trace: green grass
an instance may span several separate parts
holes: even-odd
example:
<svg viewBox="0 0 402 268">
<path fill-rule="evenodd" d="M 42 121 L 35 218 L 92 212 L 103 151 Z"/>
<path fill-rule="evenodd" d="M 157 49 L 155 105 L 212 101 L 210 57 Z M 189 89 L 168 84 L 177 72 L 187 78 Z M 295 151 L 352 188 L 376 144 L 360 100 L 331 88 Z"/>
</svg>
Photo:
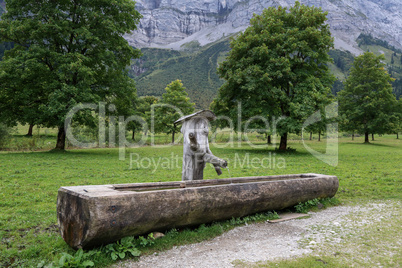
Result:
<svg viewBox="0 0 402 268">
<path fill-rule="evenodd" d="M 400 56 L 399 52 L 398 54 L 397 52 L 397 56 L 394 57 L 394 64 L 391 64 L 391 59 L 392 55 L 394 52 L 393 50 L 377 45 L 362 45 L 361 48 L 362 49 L 365 51 L 370 51 L 374 53 L 374 54 L 378 56 L 382 54 L 383 54 L 385 58 L 385 62 L 387 65 L 391 65 L 395 67 L 401 67 Z M 401 78 L 401 71 L 395 73 L 395 78 Z"/>
<path fill-rule="evenodd" d="M 334 65 L 333 63 L 330 63 L 328 64 L 330 72 L 339 80 L 341 81 L 345 81 L 346 77 L 345 73 Z"/>
<path fill-rule="evenodd" d="M 43 260 L 50 261 L 59 258 L 62 252 L 72 252 L 57 232 L 56 206 L 57 192 L 61 186 L 166 181 L 180 181 L 182 148 L 179 144 L 174 146 L 144 147 L 126 149 L 126 160 L 119 161 L 118 149 L 101 149 L 71 150 L 63 153 L 37 152 L 0 152 L 0 159 L 0 265 L 10 265 L 31 267 Z M 339 151 L 339 164 L 335 167 L 330 166 L 315 158 L 307 152 L 298 136 L 291 136 L 289 146 L 296 149 L 296 152 L 278 153 L 273 146 L 266 148 L 253 148 L 243 142 L 239 148 L 236 142 L 232 148 L 229 143 L 225 148 L 210 147 L 215 155 L 229 160 L 230 174 L 226 169 L 219 178 L 262 175 L 306 173 L 314 172 L 338 176 L 340 183 L 339 190 L 336 197 L 345 203 L 357 203 L 365 200 L 382 199 L 395 199 L 400 200 L 402 196 L 400 163 L 402 155 L 402 143 L 394 135 L 378 137 L 370 144 L 363 144 L 363 137 L 358 137 L 353 141 L 349 138 L 340 138 Z M 179 244 L 195 242 L 218 235 L 227 230 L 224 223 L 212 227 L 202 235 L 197 235 L 188 229 L 188 234 L 159 242 L 157 246 L 149 251 L 162 250 Z M 157 168 L 152 165 L 148 167 L 133 162 L 130 170 L 130 153 L 138 154 L 141 159 L 147 158 L 156 162 L 162 157 L 172 160 L 172 164 Z M 319 143 L 315 140 L 306 143 L 319 152 L 325 150 L 325 140 Z M 248 158 L 251 164 L 252 159 L 265 160 L 265 167 L 256 165 L 248 166 L 239 160 L 243 161 Z M 204 175 L 206 179 L 218 178 L 213 168 L 207 165 Z M 108 264 L 105 255 L 97 256 L 97 263 Z M 264 147 L 263 142 L 256 139 L 253 144 Z M 271 168 L 266 167 L 271 156 Z M 226 145 L 221 143 L 219 147 Z"/>
<path fill-rule="evenodd" d="M 178 51 L 152 48 L 142 49 L 143 55 L 140 60 L 134 63 L 137 67 L 144 68 L 144 73 L 133 75 L 136 82 L 137 93 L 141 96 L 148 95 L 161 96 L 165 91 L 166 86 L 174 80 L 178 79 L 182 80 L 191 101 L 194 102 L 197 108 L 208 108 L 213 99 L 217 93 L 217 89 L 224 83 L 218 76 L 216 70 L 218 59 L 222 61 L 222 55 L 229 50 L 229 42 L 225 40 L 202 47 L 196 42 L 191 42 L 183 45 L 184 51 Z"/>
</svg>

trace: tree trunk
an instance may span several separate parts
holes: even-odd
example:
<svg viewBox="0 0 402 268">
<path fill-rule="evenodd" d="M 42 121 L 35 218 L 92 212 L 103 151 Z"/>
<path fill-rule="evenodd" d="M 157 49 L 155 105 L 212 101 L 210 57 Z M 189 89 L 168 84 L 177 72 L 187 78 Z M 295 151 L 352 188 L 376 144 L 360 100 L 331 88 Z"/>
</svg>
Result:
<svg viewBox="0 0 402 268">
<path fill-rule="evenodd" d="M 66 135 L 65 131 L 64 126 L 63 127 L 59 127 L 58 130 L 57 141 L 55 150 L 56 149 L 61 150 L 65 150 L 65 145 Z"/>
<path fill-rule="evenodd" d="M 30 124 L 29 127 L 29 128 L 28 132 L 26 136 L 32 137 L 33 135 L 33 130 L 34 124 Z"/>
<path fill-rule="evenodd" d="M 312 140 L 312 132 L 310 132 L 310 136 L 309 140 Z"/>
<path fill-rule="evenodd" d="M 135 138 L 135 131 L 133 129 L 132 134 L 132 139 L 134 142 Z"/>
<path fill-rule="evenodd" d="M 399 139 L 399 133 L 397 131 L 396 136 L 397 134 L 397 139 Z"/>
<path fill-rule="evenodd" d="M 267 138 L 267 144 L 272 144 L 271 139 L 271 135 L 268 135 Z"/>
<path fill-rule="evenodd" d="M 369 143 L 369 133 L 367 132 L 365 132 L 365 142 L 363 143 Z"/>
<path fill-rule="evenodd" d="M 321 141 L 321 131 L 319 131 L 318 134 L 318 141 Z"/>
<path fill-rule="evenodd" d="M 372 141 L 374 141 L 374 134 L 372 134 Z"/>
<path fill-rule="evenodd" d="M 175 140 L 174 135 L 175 137 L 175 130 L 173 130 L 172 135 L 172 144 L 174 144 Z"/>
<path fill-rule="evenodd" d="M 352 135 L 352 142 L 354 139 L 354 132 Z"/>
<path fill-rule="evenodd" d="M 287 133 L 285 133 L 281 136 L 279 150 L 285 151 L 287 148 Z"/>
</svg>

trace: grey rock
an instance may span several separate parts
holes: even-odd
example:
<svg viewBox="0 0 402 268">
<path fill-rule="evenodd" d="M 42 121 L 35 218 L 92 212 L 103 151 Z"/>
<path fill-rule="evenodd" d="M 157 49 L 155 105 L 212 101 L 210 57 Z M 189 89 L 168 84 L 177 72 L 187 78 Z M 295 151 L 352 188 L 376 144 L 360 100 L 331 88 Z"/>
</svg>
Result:
<svg viewBox="0 0 402 268">
<path fill-rule="evenodd" d="M 137 30 L 126 37 L 130 44 L 136 47 L 161 47 L 179 49 L 182 44 L 196 40 L 202 45 L 213 42 L 237 32 L 243 31 L 248 25 L 254 13 L 261 14 L 263 9 L 272 6 L 290 6 L 294 4 L 295 0 L 137 0 L 137 10 L 143 15 Z M 359 54 L 360 50 L 355 39 L 362 33 L 370 34 L 380 39 L 385 40 L 397 48 L 402 48 L 402 1 L 398 0 L 301 0 L 302 4 L 313 5 L 319 7 L 328 12 L 328 22 L 335 40 L 335 47 L 350 51 L 355 54 Z"/>
<path fill-rule="evenodd" d="M 164 237 L 165 235 L 163 233 L 159 232 L 153 232 L 153 237 L 154 239 L 158 239 Z"/>
</svg>

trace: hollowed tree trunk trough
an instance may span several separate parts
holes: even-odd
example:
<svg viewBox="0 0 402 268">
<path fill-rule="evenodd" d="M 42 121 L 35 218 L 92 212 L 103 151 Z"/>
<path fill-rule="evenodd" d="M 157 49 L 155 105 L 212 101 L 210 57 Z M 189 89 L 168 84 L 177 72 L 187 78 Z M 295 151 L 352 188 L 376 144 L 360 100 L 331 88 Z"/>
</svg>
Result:
<svg viewBox="0 0 402 268">
<path fill-rule="evenodd" d="M 143 235 L 153 231 L 160 231 L 228 219 L 266 211 L 283 209 L 316 198 L 333 197 L 337 191 L 339 184 L 337 176 L 310 174 L 304 174 L 235 178 L 212 180 L 184 181 L 152 183 L 118 184 L 112 185 L 97 185 L 62 187 L 58 191 L 57 209 L 58 221 L 62 237 L 72 248 L 89 248 L 112 242 L 127 236 Z"/>
</svg>

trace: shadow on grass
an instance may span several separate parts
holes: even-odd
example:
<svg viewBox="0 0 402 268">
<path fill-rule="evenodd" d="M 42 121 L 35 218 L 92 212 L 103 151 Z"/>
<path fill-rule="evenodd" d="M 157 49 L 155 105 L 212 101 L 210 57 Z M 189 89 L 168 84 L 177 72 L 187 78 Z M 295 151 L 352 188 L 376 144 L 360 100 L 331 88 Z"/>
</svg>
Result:
<svg viewBox="0 0 402 268">
<path fill-rule="evenodd" d="M 235 152 L 258 154 L 268 155 L 269 153 L 273 154 L 274 152 L 277 156 L 278 155 L 301 156 L 310 155 L 310 153 L 306 151 L 302 151 L 291 148 L 288 150 L 284 151 L 273 148 L 264 148 L 266 149 L 257 148 L 243 147 L 245 148 L 240 147 L 236 147 L 234 148 L 216 148 L 214 149 L 220 150 L 224 153 Z"/>
<path fill-rule="evenodd" d="M 58 136 L 55 134 L 40 134 L 39 136 L 37 135 L 29 136 L 26 134 L 13 134 L 12 136 L 14 137 L 30 139 L 35 138 L 55 138 Z"/>
<path fill-rule="evenodd" d="M 106 148 L 94 148 L 90 149 L 66 149 L 68 150 L 53 149 L 49 150 L 49 149 L 38 150 L 32 151 L 28 150 L 24 151 L 0 150 L 0 155 L 5 155 L 9 154 L 16 155 L 25 155 L 40 156 L 51 155 L 58 156 L 56 155 L 75 156 L 105 156 L 107 155 L 114 156 L 118 157 L 119 153 L 118 149 L 110 148 L 112 149 Z"/>
<path fill-rule="evenodd" d="M 341 142 L 344 144 L 351 145 L 368 146 L 374 146 L 381 147 L 394 148 L 395 146 L 385 144 L 373 143 L 376 141 L 368 143 L 360 142 Z"/>
</svg>

